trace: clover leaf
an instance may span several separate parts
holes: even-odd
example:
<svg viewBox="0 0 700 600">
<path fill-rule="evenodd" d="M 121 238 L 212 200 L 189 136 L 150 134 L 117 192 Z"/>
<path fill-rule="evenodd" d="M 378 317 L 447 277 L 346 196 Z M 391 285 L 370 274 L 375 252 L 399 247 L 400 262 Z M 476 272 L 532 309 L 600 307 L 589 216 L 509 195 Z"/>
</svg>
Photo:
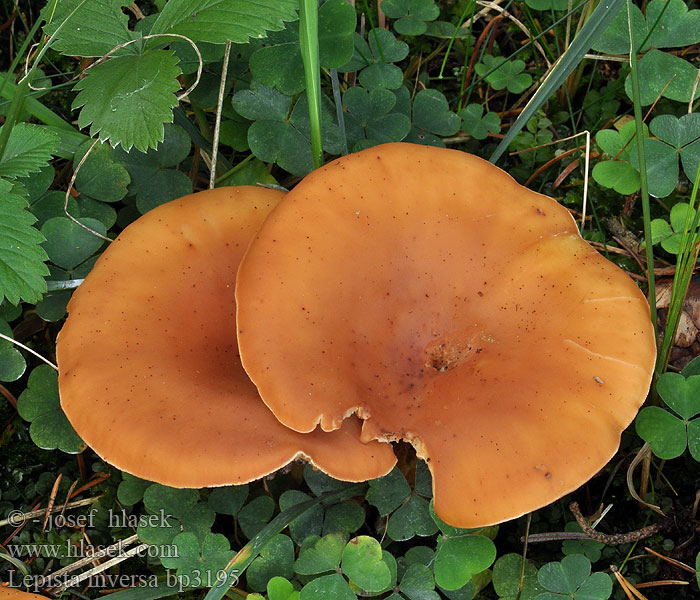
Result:
<svg viewBox="0 0 700 600">
<path fill-rule="evenodd" d="M 481 62 L 474 67 L 477 74 L 484 77 L 494 90 L 501 90 L 505 88 L 512 93 L 519 94 L 526 90 L 532 83 L 532 77 L 528 74 L 523 72 L 526 66 L 524 61 L 518 59 L 510 61 L 503 57 L 497 57 L 489 55 L 484 55 Z"/>
<path fill-rule="evenodd" d="M 690 181 L 694 182 L 700 160 L 700 113 L 683 114 L 680 118 L 667 114 L 658 116 L 651 121 L 649 127 L 652 134 L 673 148 L 676 154 L 680 155 L 681 162 L 684 172 Z M 675 169 L 676 175 L 679 170 L 676 163 Z"/>
<path fill-rule="evenodd" d="M 244 118 L 254 121 L 248 130 L 248 143 L 253 154 L 261 160 L 267 162 L 274 162 L 287 171 L 296 175 L 305 175 L 313 169 L 313 160 L 311 148 L 308 103 L 305 93 L 298 99 L 292 108 L 293 98 L 284 95 L 274 88 L 252 81 L 249 90 L 239 90 L 232 98 L 233 108 Z M 332 154 L 340 154 L 343 147 L 342 135 L 336 122 L 335 109 L 332 103 L 326 96 L 322 96 L 321 109 L 321 126 L 324 149 Z"/>
<path fill-rule="evenodd" d="M 438 531 L 438 527 L 435 522 L 431 517 L 428 503 L 425 499 L 418 496 L 413 495 L 394 512 L 390 516 L 387 526 L 387 533 L 391 539 L 398 541 L 408 540 L 416 536 L 430 536 L 434 534 Z"/>
<path fill-rule="evenodd" d="M 4 339 L 0 339 L 0 381 L 10 382 L 19 379 L 24 373 L 26 369 L 26 362 L 21 352 L 10 342 Z M 6 336 L 12 338 L 12 330 L 5 320 L 0 319 L 0 332 Z"/>
<path fill-rule="evenodd" d="M 226 537 L 221 534 L 208 533 L 201 544 L 192 532 L 184 532 L 176 535 L 172 541 L 172 552 L 168 555 L 161 555 L 161 562 L 167 569 L 177 569 L 176 576 L 182 588 L 193 587 L 210 587 L 218 583 L 224 572 L 223 570 L 234 554 Z"/>
<path fill-rule="evenodd" d="M 604 187 L 613 189 L 618 193 L 626 195 L 636 192 L 640 186 L 640 178 L 638 172 L 631 163 L 631 148 L 636 129 L 634 121 L 629 121 L 622 126 L 619 131 L 615 130 L 601 130 L 596 135 L 596 142 L 600 148 L 610 159 L 597 163 L 591 173 L 595 181 Z M 645 127 L 645 137 L 647 132 Z"/>
<path fill-rule="evenodd" d="M 483 535 L 468 535 L 443 536 L 438 541 L 434 570 L 436 584 L 447 590 L 456 590 L 467 584 L 472 576 L 485 570 L 494 562 L 496 555 L 496 548 L 492 541 Z"/>
<path fill-rule="evenodd" d="M 449 136 L 460 130 L 461 120 L 457 114 L 450 110 L 447 100 L 441 92 L 431 89 L 425 89 L 418 92 L 413 101 L 413 127 L 408 141 L 444 147 L 444 142 L 437 136 Z"/>
<path fill-rule="evenodd" d="M 297 573 L 303 575 L 314 575 L 336 570 L 340 564 L 343 553 L 347 543 L 347 536 L 342 533 L 332 533 L 322 537 L 315 535 L 310 536 L 305 539 L 301 546 L 298 557 L 294 565 L 293 570 Z"/>
<path fill-rule="evenodd" d="M 292 567 L 294 562 L 294 544 L 288 536 L 279 533 L 271 539 L 262 549 L 259 554 L 252 562 L 248 568 L 246 573 L 248 586 L 255 591 L 265 591 L 269 582 L 274 577 L 292 578 L 294 574 Z"/>
<path fill-rule="evenodd" d="M 284 94 L 290 96 L 300 92 L 305 88 L 303 67 L 299 39 L 299 22 L 295 21 L 287 25 L 286 29 L 280 32 L 270 32 L 262 47 L 255 51 L 250 58 L 250 68 L 254 79 L 267 86 L 273 86 Z M 320 7 L 318 14 L 318 36 L 320 65 L 324 68 L 338 68 L 349 61 L 353 53 L 353 35 L 356 25 L 356 16 L 352 6 L 345 0 L 329 0 Z"/>
<path fill-rule="evenodd" d="M 500 133 L 500 118 L 496 112 L 489 112 L 484 115 L 484 108 L 479 104 L 471 104 L 460 110 L 458 114 L 462 119 L 462 127 L 463 131 L 478 140 L 484 140 L 488 135 L 488 133 Z"/>
<path fill-rule="evenodd" d="M 380 88 L 368 90 L 360 86 L 355 86 L 348 89 L 343 96 L 343 104 L 348 112 L 345 117 L 346 133 L 348 140 L 348 145 L 354 150 L 388 142 L 394 142 L 403 140 L 410 130 L 411 124 L 410 119 L 402 114 L 391 112 L 397 100 L 396 96 L 392 91 Z"/>
<path fill-rule="evenodd" d="M 174 167 L 187 158 L 191 148 L 191 139 L 182 127 L 171 124 L 165 124 L 162 141 L 145 153 L 133 148 L 129 153 L 119 148 L 114 151 L 114 156 L 127 170 L 131 180 L 128 189 L 129 196 L 135 196 L 137 209 L 142 214 L 160 205 L 188 194 L 192 192 L 192 183 L 187 175 Z"/>
<path fill-rule="evenodd" d="M 657 392 L 672 412 L 659 407 L 646 407 L 638 415 L 636 421 L 636 429 L 641 438 L 648 442 L 655 455 L 663 459 L 675 458 L 681 455 L 687 447 L 695 460 L 700 461 L 700 419 L 692 419 L 700 413 L 700 375 L 686 377 L 677 373 L 664 373 L 657 382 Z"/>
<path fill-rule="evenodd" d="M 61 408 L 59 400 L 57 375 L 56 371 L 47 365 L 40 365 L 32 371 L 29 377 L 27 388 L 19 397 L 17 401 L 18 412 L 23 419 L 31 421 L 30 435 L 35 444 L 43 449 L 52 450 L 57 448 L 67 453 L 75 454 L 83 451 L 87 446 L 75 432 Z"/>
<path fill-rule="evenodd" d="M 341 72 L 350 72 L 360 70 L 359 80 L 363 87 L 370 90 L 382 88 L 392 90 L 398 89 L 403 84 L 403 73 L 399 67 L 390 63 L 401 61 L 408 55 L 408 44 L 398 41 L 392 33 L 385 29 L 375 28 L 368 35 L 369 44 L 358 34 L 354 34 L 354 52 L 352 58 L 344 65 L 337 70 Z"/>
<path fill-rule="evenodd" d="M 534 600 L 562 600 L 566 598 L 577 598 L 583 600 L 607 600 L 612 592 L 612 582 L 609 576 L 604 573 L 591 573 L 591 563 L 585 556 L 577 554 L 565 557 L 561 562 L 551 562 L 546 564 L 538 571 L 537 578 L 540 584 L 546 591 L 542 592 L 536 596 Z"/>
<path fill-rule="evenodd" d="M 380 543 L 374 538 L 367 536 L 359 536 L 354 538 L 346 545 L 342 555 L 341 566 L 343 573 L 354 583 L 362 589 L 371 592 L 381 592 L 391 584 L 391 571 L 384 560 Z"/>
<path fill-rule="evenodd" d="M 512 553 L 500 557 L 493 566 L 492 577 L 493 586 L 500 600 L 532 600 L 545 589 L 539 584 L 537 577 L 537 569 L 530 561 L 526 561 L 523 571 L 522 556 Z"/>
<path fill-rule="evenodd" d="M 686 222 L 691 223 L 694 215 L 689 213 L 691 209 L 687 203 L 677 203 L 672 208 L 670 212 L 670 223 L 664 219 L 660 218 L 652 220 L 651 224 L 652 240 L 653 245 L 660 243 L 663 249 L 672 254 L 679 254 L 684 229 L 686 225 Z"/>
<path fill-rule="evenodd" d="M 395 31 L 401 35 L 415 36 L 424 34 L 427 30 L 427 22 L 433 21 L 440 15 L 440 8 L 431 0 L 384 0 L 381 7 L 385 15 L 392 19 L 397 19 L 393 24 Z"/>
</svg>

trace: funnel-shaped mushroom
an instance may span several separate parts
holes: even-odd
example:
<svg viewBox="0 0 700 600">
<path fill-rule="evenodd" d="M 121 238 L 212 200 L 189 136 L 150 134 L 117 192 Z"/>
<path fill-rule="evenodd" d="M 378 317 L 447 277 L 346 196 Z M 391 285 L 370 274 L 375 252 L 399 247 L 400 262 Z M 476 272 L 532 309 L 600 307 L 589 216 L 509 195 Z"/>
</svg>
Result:
<svg viewBox="0 0 700 600">
<path fill-rule="evenodd" d="M 583 484 L 613 456 L 622 431 L 630 422 L 647 394 L 656 353 L 647 300 L 628 276 L 598 254 L 581 238 L 569 213 L 553 200 L 520 186 L 509 175 L 485 161 L 457 151 L 405 144 L 387 144 L 338 159 L 307 176 L 270 215 L 241 263 L 237 283 L 239 342 L 243 363 L 266 403 L 284 424 L 299 431 L 337 429 L 353 411 L 364 419 L 363 440 L 409 440 L 427 461 L 434 478 L 435 512 L 454 526 L 474 527 L 501 522 L 542 506 Z M 294 331 L 293 349 L 287 340 Z"/>
<path fill-rule="evenodd" d="M 249 186 L 200 192 L 156 208 L 129 226 L 107 249 L 70 301 L 68 318 L 57 341 L 61 405 L 78 434 L 107 462 L 140 477 L 180 488 L 242 483 L 264 476 L 302 455 L 335 478 L 356 481 L 387 474 L 395 462 L 390 446 L 376 442 L 370 445 L 360 443 L 360 422 L 350 422 L 332 435 L 321 431 L 301 435 L 281 425 L 262 401 L 240 364 L 236 340 L 234 287 L 236 271 L 243 253 L 262 221 L 283 193 Z"/>
</svg>

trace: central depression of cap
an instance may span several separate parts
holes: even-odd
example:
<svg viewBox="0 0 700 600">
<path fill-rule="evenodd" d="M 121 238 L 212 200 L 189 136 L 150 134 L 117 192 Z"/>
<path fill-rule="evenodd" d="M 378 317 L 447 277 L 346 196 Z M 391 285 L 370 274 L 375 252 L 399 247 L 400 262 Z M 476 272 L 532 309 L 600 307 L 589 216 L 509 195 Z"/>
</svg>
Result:
<svg viewBox="0 0 700 600">
<path fill-rule="evenodd" d="M 363 440 L 409 440 L 433 472 L 436 513 L 450 524 L 469 528 L 499 522 L 543 506 L 582 484 L 609 460 L 619 445 L 620 432 L 630 423 L 648 391 L 656 353 L 646 298 L 626 274 L 595 252 L 579 235 L 570 214 L 553 200 L 520 186 L 509 175 L 485 161 L 462 152 L 405 144 L 387 144 L 336 160 L 306 177 L 269 216 L 243 259 L 237 280 L 238 336 L 243 365 L 269 407 L 284 424 L 299 431 L 336 429 L 352 411 L 364 418 Z"/>
</svg>

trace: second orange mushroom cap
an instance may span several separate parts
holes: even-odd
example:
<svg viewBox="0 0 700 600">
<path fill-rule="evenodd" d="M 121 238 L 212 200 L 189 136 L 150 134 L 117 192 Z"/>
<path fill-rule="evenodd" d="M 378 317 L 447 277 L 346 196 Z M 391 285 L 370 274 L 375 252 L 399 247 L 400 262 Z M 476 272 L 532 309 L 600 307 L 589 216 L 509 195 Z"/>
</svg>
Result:
<svg viewBox="0 0 700 600">
<path fill-rule="evenodd" d="M 630 423 L 648 392 L 655 356 L 655 342 L 647 304 L 636 283 L 582 240 L 568 211 L 553 200 L 522 187 L 507 174 L 481 159 L 456 151 L 399 143 L 376 147 L 338 159 L 308 175 L 269 216 L 242 261 L 237 280 L 238 334 L 242 363 L 268 405 L 284 425 L 301 432 L 338 429 L 352 412 L 364 419 L 362 440 L 408 440 L 432 469 L 436 512 L 444 521 L 459 527 L 479 527 L 513 518 L 547 504 L 578 487 L 597 472 L 616 452 L 622 430 Z"/>
</svg>

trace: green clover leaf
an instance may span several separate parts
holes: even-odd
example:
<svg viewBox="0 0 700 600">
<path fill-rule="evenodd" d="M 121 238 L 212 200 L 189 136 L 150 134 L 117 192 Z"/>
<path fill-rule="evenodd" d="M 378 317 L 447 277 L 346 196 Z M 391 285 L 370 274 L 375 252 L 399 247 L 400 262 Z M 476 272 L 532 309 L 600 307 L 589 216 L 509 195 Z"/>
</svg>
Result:
<svg viewBox="0 0 700 600">
<path fill-rule="evenodd" d="M 336 570 L 340 564 L 347 541 L 347 536 L 342 533 L 332 533 L 322 537 L 313 535 L 306 538 L 302 544 L 299 554 L 293 568 L 296 573 L 303 575 L 314 575 Z"/>
<path fill-rule="evenodd" d="M 532 77 L 528 74 L 523 72 L 526 66 L 524 61 L 518 59 L 510 61 L 503 57 L 497 57 L 489 55 L 484 55 L 481 62 L 474 67 L 477 74 L 484 77 L 494 90 L 501 90 L 505 88 L 512 93 L 519 94 L 525 91 L 532 83 Z"/>
<path fill-rule="evenodd" d="M 478 140 L 486 139 L 489 133 L 500 133 L 500 118 L 497 113 L 489 112 L 484 116 L 484 107 L 479 104 L 471 104 L 460 110 L 458 114 L 463 120 L 462 125 L 463 131 Z"/>
<path fill-rule="evenodd" d="M 279 533 L 269 541 L 261 550 L 259 556 L 252 561 L 246 572 L 248 586 L 255 591 L 265 591 L 269 582 L 274 577 L 283 577 L 289 579 L 293 578 L 294 544 L 288 536 Z"/>
<path fill-rule="evenodd" d="M 206 535 L 201 546 L 196 535 L 190 532 L 185 532 L 177 534 L 172 541 L 172 552 L 169 556 L 165 554 L 161 556 L 161 561 L 167 569 L 177 569 L 176 575 L 184 587 L 210 587 L 216 584 L 222 576 L 223 570 L 234 554 L 227 539 L 224 535 L 210 533 Z"/>
<path fill-rule="evenodd" d="M 386 16 L 392 19 L 397 19 L 393 24 L 395 31 L 401 35 L 414 36 L 424 34 L 427 30 L 427 22 L 433 21 L 440 15 L 440 8 L 431 0 L 385 0 L 382 4 L 382 9 Z"/>
<path fill-rule="evenodd" d="M 680 456 L 687 446 L 694 459 L 700 461 L 700 419 L 692 419 L 700 413 L 700 375 L 686 377 L 676 373 L 664 373 L 657 382 L 658 393 L 667 405 L 676 415 L 658 407 L 647 407 L 640 412 L 636 421 L 637 434 L 649 443 L 654 454 L 663 459 L 668 459 Z"/>
<path fill-rule="evenodd" d="M 272 32 L 268 34 L 268 39 L 263 42 L 264 46 L 255 51 L 250 58 L 250 68 L 254 79 L 267 86 L 273 86 L 282 93 L 291 96 L 299 93 L 305 88 L 303 67 L 299 42 L 299 22 L 295 21 L 287 25 L 286 29 L 280 32 Z M 318 15 L 319 64 L 324 68 L 337 68 L 348 62 L 353 54 L 353 35 L 356 25 L 356 15 L 351 5 L 344 0 L 329 0 L 320 7 Z"/>
<path fill-rule="evenodd" d="M 591 573 L 591 563 L 585 556 L 578 554 L 566 557 L 560 562 L 551 562 L 546 564 L 538 571 L 537 578 L 539 583 L 546 591 L 542 592 L 536 596 L 534 600 L 562 600 L 566 598 L 575 598 L 581 600 L 607 600 L 612 592 L 612 580 L 604 573 Z"/>
<path fill-rule="evenodd" d="M 354 583 L 362 589 L 371 592 L 381 592 L 391 584 L 391 572 L 383 557 L 381 546 L 377 540 L 368 536 L 359 536 L 349 541 L 343 552 L 341 566 L 343 573 Z"/>
<path fill-rule="evenodd" d="M 439 538 L 434 568 L 435 580 L 438 585 L 446 590 L 456 590 L 464 586 L 471 580 L 472 576 L 485 570 L 494 562 L 496 555 L 496 547 L 489 538 L 479 535 L 460 535 L 455 537 L 445 536 Z"/>
<path fill-rule="evenodd" d="M 35 444 L 41 448 L 51 450 L 58 448 L 64 452 L 74 454 L 81 452 L 87 447 L 71 426 L 60 406 L 56 371 L 47 365 L 39 365 L 30 374 L 27 388 L 19 397 L 17 401 L 18 412 L 23 419 L 31 421 L 30 435 Z"/>
</svg>

